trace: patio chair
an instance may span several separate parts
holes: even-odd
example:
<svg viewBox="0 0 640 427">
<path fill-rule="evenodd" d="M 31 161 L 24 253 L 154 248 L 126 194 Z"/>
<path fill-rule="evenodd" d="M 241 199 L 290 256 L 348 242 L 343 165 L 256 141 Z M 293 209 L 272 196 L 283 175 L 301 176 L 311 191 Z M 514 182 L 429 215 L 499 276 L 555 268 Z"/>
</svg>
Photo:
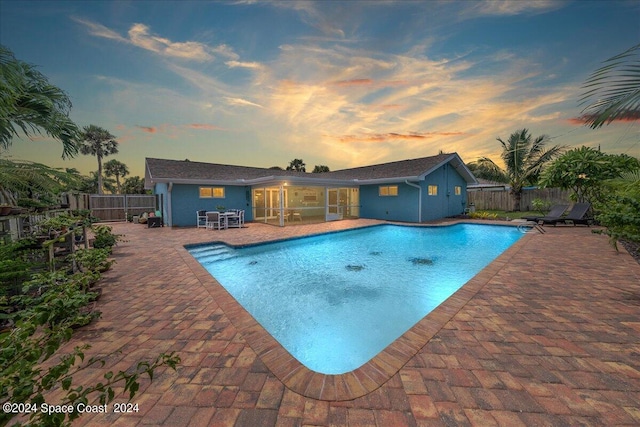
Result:
<svg viewBox="0 0 640 427">
<path fill-rule="evenodd" d="M 293 221 L 298 220 L 301 222 L 302 222 L 302 216 L 300 211 L 296 210 L 295 209 L 292 213 Z"/>
<path fill-rule="evenodd" d="M 528 221 L 533 221 L 538 222 L 539 219 L 544 217 L 553 218 L 558 218 L 562 216 L 569 206 L 568 204 L 556 204 L 558 205 L 553 205 L 547 215 L 521 217 Z"/>
<path fill-rule="evenodd" d="M 567 224 L 567 222 L 571 222 L 574 226 L 577 224 L 583 224 L 589 226 L 592 218 L 587 217 L 587 212 L 590 210 L 591 206 L 589 203 L 576 203 L 567 215 L 563 217 L 550 217 L 550 216 L 539 218 L 538 222 L 544 224 L 542 225 L 549 224 L 557 225 L 558 223 L 562 223 Z"/>
<path fill-rule="evenodd" d="M 204 210 L 199 210 L 195 213 L 197 213 L 197 228 L 206 228 L 207 220 L 206 211 Z"/>
<path fill-rule="evenodd" d="M 229 215 L 226 217 L 227 223 L 227 227 L 232 228 L 242 228 L 242 227 L 244 223 L 244 210 L 236 210 L 233 215 Z"/>
<path fill-rule="evenodd" d="M 225 228 L 225 223 L 219 212 L 215 211 L 206 212 L 206 229 L 216 229 L 220 230 Z"/>
</svg>

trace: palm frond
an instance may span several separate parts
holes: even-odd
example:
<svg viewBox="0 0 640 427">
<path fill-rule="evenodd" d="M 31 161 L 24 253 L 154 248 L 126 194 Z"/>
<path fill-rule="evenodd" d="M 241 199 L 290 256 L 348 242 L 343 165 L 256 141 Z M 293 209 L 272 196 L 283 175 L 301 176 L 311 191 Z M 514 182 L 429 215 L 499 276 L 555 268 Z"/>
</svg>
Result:
<svg viewBox="0 0 640 427">
<path fill-rule="evenodd" d="M 594 129 L 617 120 L 640 118 L 640 43 L 619 54 L 604 61 L 604 65 L 594 72 L 582 86 L 585 90 L 579 101 L 579 105 L 589 104 L 582 110 L 582 119 Z"/>
</svg>

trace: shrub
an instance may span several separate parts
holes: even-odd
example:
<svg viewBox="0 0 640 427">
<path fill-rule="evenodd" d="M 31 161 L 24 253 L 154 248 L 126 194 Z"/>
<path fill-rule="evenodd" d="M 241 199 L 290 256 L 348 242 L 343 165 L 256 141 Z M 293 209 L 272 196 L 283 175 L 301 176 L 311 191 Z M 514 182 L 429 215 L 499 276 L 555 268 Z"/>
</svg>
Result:
<svg viewBox="0 0 640 427">
<path fill-rule="evenodd" d="M 153 360 L 140 362 L 126 371 L 104 373 L 101 381 L 93 385 L 74 385 L 74 375 L 85 369 L 94 369 L 104 366 L 109 355 L 99 358 L 90 358 L 85 362 L 85 352 L 90 346 L 80 346 L 54 360 L 52 357 L 61 346 L 71 338 L 74 328 L 89 322 L 100 314 L 86 309 L 94 294 L 86 291 L 89 280 L 95 279 L 96 272 L 77 273 L 69 275 L 60 271 L 32 275 L 31 281 L 25 282 L 24 294 L 12 297 L 0 296 L 0 309 L 10 305 L 17 309 L 7 315 L 12 319 L 13 327 L 7 331 L 0 332 L 0 404 L 13 403 L 27 404 L 38 409 L 24 416 L 29 420 L 25 425 L 38 426 L 67 426 L 82 414 L 76 410 L 70 413 L 49 413 L 39 410 L 41 404 L 45 403 L 44 394 L 56 388 L 61 395 L 55 405 L 99 404 L 103 405 L 112 402 L 115 397 L 114 387 L 122 383 L 124 396 L 130 401 L 138 392 L 140 375 L 148 375 L 152 381 L 154 371 L 159 367 L 165 365 L 175 369 L 181 358 L 173 353 L 162 353 Z M 6 410 L 0 413 L 0 425 L 7 425 L 16 414 Z"/>
<path fill-rule="evenodd" d="M 541 199 L 537 198 L 533 200 L 532 200 L 531 204 L 533 210 L 538 212 L 545 216 L 549 211 L 551 206 L 551 202 L 547 201 Z"/>
<path fill-rule="evenodd" d="M 105 248 L 110 250 L 118 241 L 122 241 L 123 235 L 117 234 L 112 233 L 112 227 L 104 225 L 98 225 L 93 228 L 95 239 L 93 247 L 97 249 Z"/>
<path fill-rule="evenodd" d="M 469 214 L 470 218 L 475 219 L 489 219 L 493 220 L 497 219 L 497 214 L 484 211 L 477 211 Z"/>
</svg>

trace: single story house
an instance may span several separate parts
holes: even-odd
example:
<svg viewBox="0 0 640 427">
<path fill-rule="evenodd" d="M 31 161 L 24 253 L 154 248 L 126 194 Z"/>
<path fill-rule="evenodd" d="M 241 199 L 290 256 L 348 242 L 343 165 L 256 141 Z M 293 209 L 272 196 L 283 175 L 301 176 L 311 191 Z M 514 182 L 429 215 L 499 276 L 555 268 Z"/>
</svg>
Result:
<svg viewBox="0 0 640 427">
<path fill-rule="evenodd" d="M 145 187 L 160 195 L 161 209 L 165 224 L 171 226 L 195 226 L 197 222 L 196 210 L 244 209 L 246 221 L 263 222 L 283 226 L 300 222 L 316 222 L 355 218 L 366 218 L 419 223 L 464 213 L 466 206 L 467 184 L 477 184 L 476 180 L 457 153 L 453 153 L 320 173 L 310 173 L 273 169 L 150 158 L 145 159 Z"/>
</svg>

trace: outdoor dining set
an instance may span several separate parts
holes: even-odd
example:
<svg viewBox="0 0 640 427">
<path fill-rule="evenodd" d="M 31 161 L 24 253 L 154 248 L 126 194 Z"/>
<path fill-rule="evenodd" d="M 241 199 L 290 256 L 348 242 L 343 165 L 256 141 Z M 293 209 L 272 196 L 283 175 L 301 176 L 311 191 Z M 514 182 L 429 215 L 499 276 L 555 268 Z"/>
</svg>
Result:
<svg viewBox="0 0 640 427">
<path fill-rule="evenodd" d="M 216 229 L 219 230 L 231 228 L 242 228 L 244 225 L 245 210 L 230 209 L 225 211 L 205 211 L 203 210 L 197 211 L 197 227 L 212 230 Z"/>
</svg>

